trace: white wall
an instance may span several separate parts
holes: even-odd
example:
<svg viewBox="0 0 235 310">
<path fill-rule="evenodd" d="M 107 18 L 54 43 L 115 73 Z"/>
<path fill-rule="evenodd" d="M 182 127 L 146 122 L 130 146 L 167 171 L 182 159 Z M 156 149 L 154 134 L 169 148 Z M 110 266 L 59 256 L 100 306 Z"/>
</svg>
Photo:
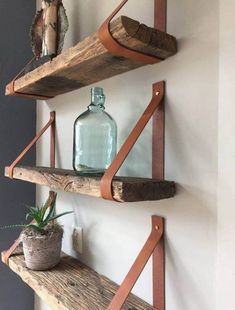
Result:
<svg viewBox="0 0 235 310">
<path fill-rule="evenodd" d="M 59 211 L 74 209 L 75 215 L 62 219 L 65 229 L 64 250 L 74 255 L 71 246 L 71 228 L 73 224 L 80 225 L 84 228 L 84 254 L 78 257 L 99 272 L 120 283 L 126 274 L 150 232 L 150 217 L 154 214 L 166 217 L 166 253 L 167 257 L 166 282 L 167 310 L 215 310 L 216 291 L 217 211 L 217 178 L 218 160 L 217 156 L 218 144 L 218 65 L 219 23 L 218 1 L 212 0 L 168 0 L 168 32 L 177 37 L 179 44 L 179 51 L 177 55 L 159 64 L 142 68 L 96 84 L 103 87 L 107 96 L 107 111 L 118 121 L 119 147 L 132 127 L 134 122 L 144 109 L 150 100 L 152 83 L 163 79 L 167 80 L 166 139 L 166 178 L 177 182 L 178 192 L 176 198 L 158 202 L 130 203 L 118 204 L 84 196 L 59 193 L 57 206 Z M 38 102 L 38 129 L 47 121 L 50 110 L 57 110 L 57 167 L 71 168 L 72 156 L 72 129 L 74 120 L 88 106 L 90 86 L 82 89 L 56 98 L 46 103 Z M 70 23 L 70 29 L 65 41 L 67 48 L 90 33 L 94 32 L 101 22 L 120 1 L 64 0 Z M 128 158 L 121 172 L 126 175 L 150 176 L 151 166 L 151 127 L 149 126 Z M 151 25 L 153 21 L 152 15 L 153 1 L 130 1 L 124 13 Z M 152 298 L 151 285 L 151 266 L 149 263 L 133 292 L 149 302 Z M 38 145 L 37 163 L 41 165 L 49 165 L 48 136 Z M 45 200 L 48 192 L 47 188 L 38 187 L 37 194 L 39 203 Z M 37 298 L 36 309 L 44 309 Z"/>
<path fill-rule="evenodd" d="M 218 282 L 217 297 L 218 305 L 218 309 L 224 309 L 231 310 L 235 309 L 234 289 L 235 285 L 235 274 L 234 270 L 235 254 L 234 238 L 235 234 L 235 193 L 234 189 L 235 155 L 235 141 L 234 137 L 235 127 L 234 117 L 235 113 L 235 95 L 234 91 L 235 79 L 234 73 L 235 59 L 234 53 L 235 45 L 235 32 L 234 21 L 235 3 L 231 0 L 220 1 L 220 77 L 219 110 L 219 160 L 218 183 Z"/>
</svg>

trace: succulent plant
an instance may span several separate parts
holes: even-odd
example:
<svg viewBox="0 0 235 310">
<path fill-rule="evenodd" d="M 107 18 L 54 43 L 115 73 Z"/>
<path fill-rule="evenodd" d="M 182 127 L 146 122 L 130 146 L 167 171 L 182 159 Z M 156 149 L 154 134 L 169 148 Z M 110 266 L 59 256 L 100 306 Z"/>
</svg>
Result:
<svg viewBox="0 0 235 310">
<path fill-rule="evenodd" d="M 55 209 L 56 199 L 56 197 L 51 205 L 49 209 L 47 201 L 42 207 L 34 206 L 27 206 L 28 210 L 29 210 L 27 214 L 26 215 L 26 220 L 31 220 L 32 222 L 28 224 L 11 225 L 0 227 L 0 229 L 12 228 L 16 228 L 21 227 L 25 229 L 30 229 L 43 233 L 49 225 L 53 225 L 53 221 L 65 215 L 73 213 L 74 212 L 67 211 L 69 212 L 64 212 L 60 214 L 56 215 Z"/>
</svg>

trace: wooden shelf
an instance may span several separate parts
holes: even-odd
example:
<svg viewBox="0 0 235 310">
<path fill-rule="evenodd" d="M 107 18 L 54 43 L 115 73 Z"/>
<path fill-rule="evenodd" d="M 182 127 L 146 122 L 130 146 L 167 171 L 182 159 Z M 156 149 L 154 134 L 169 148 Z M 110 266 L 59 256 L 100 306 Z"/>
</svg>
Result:
<svg viewBox="0 0 235 310">
<path fill-rule="evenodd" d="M 14 90 L 21 93 L 53 97 L 94 83 L 145 65 L 139 62 L 121 57 L 114 56 L 100 43 L 96 32 L 73 47 L 68 49 L 51 61 L 46 63 L 15 81 Z M 177 52 L 177 43 L 175 38 L 170 35 L 139 23 L 139 22 L 124 16 L 122 16 L 112 22 L 110 26 L 111 32 L 113 36 L 118 42 L 124 46 L 143 53 L 163 59 L 173 55 Z M 9 85 L 6 88 L 6 95 L 12 95 Z"/>
<path fill-rule="evenodd" d="M 22 280 L 30 286 L 52 309 L 59 310 L 102 310 L 107 309 L 108 306 L 118 288 L 118 285 L 88 267 L 77 260 L 64 254 L 59 265 L 50 271 L 44 272 L 38 272 L 27 269 L 24 261 L 24 257 L 20 248 L 17 249 L 18 254 L 14 254 L 9 260 L 9 265 L 10 269 L 20 276 Z M 139 298 L 131 294 L 122 309 L 127 310 L 152 310 L 156 309 Z"/>
<path fill-rule="evenodd" d="M 42 185 L 48 186 L 53 190 L 59 190 L 87 195 L 97 197 L 101 197 L 100 188 L 100 177 L 82 177 L 75 175 L 74 171 L 70 170 L 55 169 L 40 167 L 15 167 L 13 173 L 13 178 Z M 144 178 L 115 177 L 115 178 L 112 184 L 114 197 L 117 201 L 124 202 L 131 202 L 151 200 L 157 200 L 169 198 L 175 196 L 175 183 L 170 181 L 162 181 Z M 8 166 L 5 169 L 5 176 L 8 176 Z"/>
</svg>

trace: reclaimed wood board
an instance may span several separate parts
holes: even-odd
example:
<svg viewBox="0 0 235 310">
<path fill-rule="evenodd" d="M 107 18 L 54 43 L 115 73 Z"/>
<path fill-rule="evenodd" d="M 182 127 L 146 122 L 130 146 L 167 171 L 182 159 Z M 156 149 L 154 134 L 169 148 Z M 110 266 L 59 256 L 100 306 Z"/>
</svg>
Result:
<svg viewBox="0 0 235 310">
<path fill-rule="evenodd" d="M 18 253 L 9 258 L 9 267 L 14 272 L 27 284 L 50 306 L 52 310 L 105 310 L 108 306 L 115 294 L 119 286 L 107 278 L 101 275 L 77 260 L 64 254 L 62 256 L 60 264 L 50 271 L 40 272 L 30 270 L 26 268 L 23 255 L 18 248 Z M 155 308 L 131 293 L 122 309 L 127 310 L 154 310 Z"/>
<path fill-rule="evenodd" d="M 48 96 L 52 97 L 75 90 L 80 88 L 111 77 L 140 67 L 145 65 L 145 64 L 125 58 L 112 55 L 101 43 L 96 33 L 83 40 L 73 47 L 66 50 L 51 61 L 44 64 L 32 71 L 17 79 L 14 85 L 14 90 L 21 93 Z M 177 43 L 175 38 L 168 34 L 147 26 L 125 16 L 121 16 L 112 22 L 110 26 L 111 33 L 118 42 L 126 47 L 158 58 L 162 60 L 171 56 L 177 52 Z M 6 88 L 6 95 L 12 95 L 9 85 Z"/>
<path fill-rule="evenodd" d="M 101 198 L 100 187 L 100 177 L 85 177 L 77 176 L 74 171 L 41 167 L 15 167 L 13 173 L 13 178 L 41 185 L 47 186 L 56 191 L 58 190 L 63 191 L 82 194 Z M 170 181 L 162 181 L 146 178 L 115 177 L 112 184 L 113 193 L 116 200 L 120 202 L 132 202 L 164 199 L 173 197 L 175 194 L 175 183 Z M 5 174 L 8 178 L 8 167 L 6 167 Z"/>
</svg>

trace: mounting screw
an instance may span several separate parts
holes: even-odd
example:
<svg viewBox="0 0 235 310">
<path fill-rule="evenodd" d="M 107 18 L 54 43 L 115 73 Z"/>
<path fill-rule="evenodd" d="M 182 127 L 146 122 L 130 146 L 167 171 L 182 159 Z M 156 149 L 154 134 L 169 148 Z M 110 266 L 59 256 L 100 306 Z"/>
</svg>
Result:
<svg viewBox="0 0 235 310">
<path fill-rule="evenodd" d="M 160 228 L 157 224 L 155 227 L 156 230 L 159 230 Z"/>
<path fill-rule="evenodd" d="M 160 93 L 160 91 L 157 91 L 155 94 L 158 96 Z"/>
</svg>

